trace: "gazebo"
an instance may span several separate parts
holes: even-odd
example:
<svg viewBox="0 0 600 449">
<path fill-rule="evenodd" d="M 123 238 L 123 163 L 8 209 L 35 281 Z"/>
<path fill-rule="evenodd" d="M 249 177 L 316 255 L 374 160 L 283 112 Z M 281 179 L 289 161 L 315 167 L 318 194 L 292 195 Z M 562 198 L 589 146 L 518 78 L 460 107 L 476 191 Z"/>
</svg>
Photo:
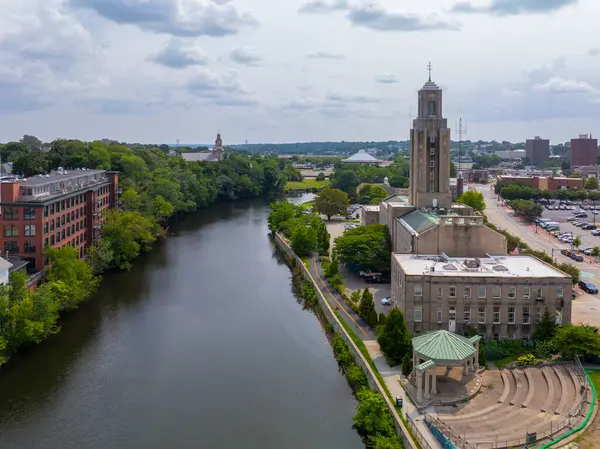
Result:
<svg viewBox="0 0 600 449">
<path fill-rule="evenodd" d="M 436 369 L 438 365 L 450 368 L 460 366 L 464 367 L 462 373 L 463 378 L 470 372 L 475 372 L 479 369 L 478 360 L 480 335 L 469 338 L 464 337 L 445 330 L 440 330 L 427 333 L 412 339 L 413 355 L 413 381 L 416 376 L 417 401 L 421 402 L 424 398 L 428 400 L 431 396 L 437 394 L 436 375 Z"/>
</svg>

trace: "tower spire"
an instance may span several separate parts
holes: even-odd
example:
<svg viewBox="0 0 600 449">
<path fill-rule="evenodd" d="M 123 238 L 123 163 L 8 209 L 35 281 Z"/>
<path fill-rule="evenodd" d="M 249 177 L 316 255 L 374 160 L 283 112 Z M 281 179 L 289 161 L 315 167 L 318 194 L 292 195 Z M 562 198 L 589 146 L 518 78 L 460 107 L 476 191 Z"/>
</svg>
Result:
<svg viewBox="0 0 600 449">
<path fill-rule="evenodd" d="M 427 66 L 428 73 L 429 75 L 428 82 L 431 82 L 432 80 L 431 78 L 432 66 L 430 61 Z"/>
</svg>

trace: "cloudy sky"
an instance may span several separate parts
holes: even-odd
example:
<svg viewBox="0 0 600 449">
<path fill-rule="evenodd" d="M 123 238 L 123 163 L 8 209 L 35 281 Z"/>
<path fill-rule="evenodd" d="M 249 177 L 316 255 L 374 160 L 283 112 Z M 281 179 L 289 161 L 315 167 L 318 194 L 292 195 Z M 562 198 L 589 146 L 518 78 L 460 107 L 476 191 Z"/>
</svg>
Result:
<svg viewBox="0 0 600 449">
<path fill-rule="evenodd" d="M 600 2 L 596 0 L 373 0 L 61 0 L 0 0 L 0 141 L 13 140 L 30 133 L 48 141 L 61 136 L 84 139 L 112 138 L 127 141 L 162 143 L 210 143 L 219 129 L 226 143 L 346 140 L 405 140 L 416 105 L 416 92 L 427 79 L 426 64 L 432 61 L 433 79 L 445 90 L 444 109 L 454 133 L 457 117 L 467 118 L 467 139 L 521 140 L 539 134 L 556 143 L 586 132 L 600 135 Z"/>
</svg>

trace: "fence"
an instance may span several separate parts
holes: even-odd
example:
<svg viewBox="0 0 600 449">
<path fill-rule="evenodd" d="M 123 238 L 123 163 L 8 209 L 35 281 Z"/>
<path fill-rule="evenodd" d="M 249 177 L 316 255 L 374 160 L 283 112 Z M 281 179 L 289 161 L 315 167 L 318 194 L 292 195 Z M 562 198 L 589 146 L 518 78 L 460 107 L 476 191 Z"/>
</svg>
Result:
<svg viewBox="0 0 600 449">
<path fill-rule="evenodd" d="M 433 449 L 427 440 L 422 434 L 420 429 L 415 424 L 410 415 L 406 414 L 405 413 L 406 421 L 410 429 L 412 430 L 413 434 L 422 447 L 424 449 Z"/>
<path fill-rule="evenodd" d="M 573 370 L 580 382 L 581 386 L 579 392 L 581 396 L 578 402 L 568 411 L 569 417 L 560 422 L 556 423 L 550 422 L 549 425 L 536 431 L 534 440 L 526 437 L 506 441 L 496 440 L 490 442 L 473 444 L 467 442 L 468 434 L 461 437 L 455 434 L 452 428 L 441 420 L 424 412 L 424 417 L 444 435 L 454 443 L 456 449 L 490 449 L 514 447 L 522 446 L 546 439 L 552 440 L 556 435 L 566 429 L 571 429 L 577 426 L 581 421 L 581 417 L 586 413 L 587 401 L 589 386 L 588 378 L 582 365 L 578 357 L 576 357 Z M 538 366 L 546 366 L 568 364 L 564 362 L 546 363 Z"/>
</svg>

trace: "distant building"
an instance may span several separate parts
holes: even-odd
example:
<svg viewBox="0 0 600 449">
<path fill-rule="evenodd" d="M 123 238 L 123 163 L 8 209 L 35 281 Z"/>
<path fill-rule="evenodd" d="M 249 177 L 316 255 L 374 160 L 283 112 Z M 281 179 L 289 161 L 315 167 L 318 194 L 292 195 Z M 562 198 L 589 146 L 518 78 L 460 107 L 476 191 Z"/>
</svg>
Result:
<svg viewBox="0 0 600 449">
<path fill-rule="evenodd" d="M 219 132 L 215 141 L 215 145 L 212 151 L 207 152 L 187 153 L 181 153 L 184 160 L 188 162 L 218 162 L 223 160 L 223 146 L 221 136 Z"/>
<path fill-rule="evenodd" d="M 576 173 L 580 174 L 583 178 L 587 178 L 592 177 L 600 179 L 600 165 L 591 165 L 589 166 L 584 166 L 576 167 L 573 171 Z"/>
<path fill-rule="evenodd" d="M 0 258 L 0 285 L 4 285 L 8 284 L 9 278 L 9 272 L 13 264 L 1 257 Z"/>
<path fill-rule="evenodd" d="M 347 164 L 380 164 L 382 161 L 376 158 L 370 154 L 365 150 L 359 150 L 358 152 L 351 156 L 346 159 L 342 160 L 342 163 Z"/>
<path fill-rule="evenodd" d="M 500 158 L 504 160 L 513 160 L 524 159 L 526 156 L 526 151 L 521 149 L 517 150 L 508 150 L 496 151 L 495 154 Z"/>
<path fill-rule="evenodd" d="M 581 134 L 579 137 L 570 141 L 570 150 L 571 154 L 570 161 L 571 169 L 581 166 L 592 165 L 596 165 L 598 160 L 598 140 L 587 134 Z"/>
<path fill-rule="evenodd" d="M 516 176 L 500 175 L 496 177 L 498 182 L 510 182 L 524 185 L 541 190 L 554 190 L 577 189 L 584 189 L 584 179 L 580 178 L 556 177 L 526 176 Z"/>
<path fill-rule="evenodd" d="M 415 335 L 442 329 L 465 335 L 470 327 L 474 327 L 478 333 L 489 339 L 531 339 L 546 307 L 555 317 L 556 322 L 566 324 L 571 322 L 572 292 L 572 281 L 570 276 L 532 256 L 489 256 L 469 259 L 449 257 L 444 254 L 433 255 L 392 254 L 392 302 L 403 312 L 409 333 Z"/>
<path fill-rule="evenodd" d="M 549 158 L 550 154 L 550 147 L 548 139 L 543 139 L 537 136 L 533 139 L 527 139 L 525 145 L 525 150 L 526 156 L 529 161 L 531 165 L 539 166 L 546 162 Z"/>
<path fill-rule="evenodd" d="M 101 236 L 101 229 L 104 221 L 103 212 L 115 206 L 117 201 L 118 173 L 101 170 L 73 170 L 67 171 L 61 169 L 46 175 L 40 175 L 26 179 L 3 180 L 0 186 L 0 247 L 6 256 L 19 256 L 28 262 L 29 270 L 40 270 L 45 267 L 44 246 L 58 247 L 69 245 L 77 249 L 79 257 L 84 257 L 89 246 Z"/>
</svg>

